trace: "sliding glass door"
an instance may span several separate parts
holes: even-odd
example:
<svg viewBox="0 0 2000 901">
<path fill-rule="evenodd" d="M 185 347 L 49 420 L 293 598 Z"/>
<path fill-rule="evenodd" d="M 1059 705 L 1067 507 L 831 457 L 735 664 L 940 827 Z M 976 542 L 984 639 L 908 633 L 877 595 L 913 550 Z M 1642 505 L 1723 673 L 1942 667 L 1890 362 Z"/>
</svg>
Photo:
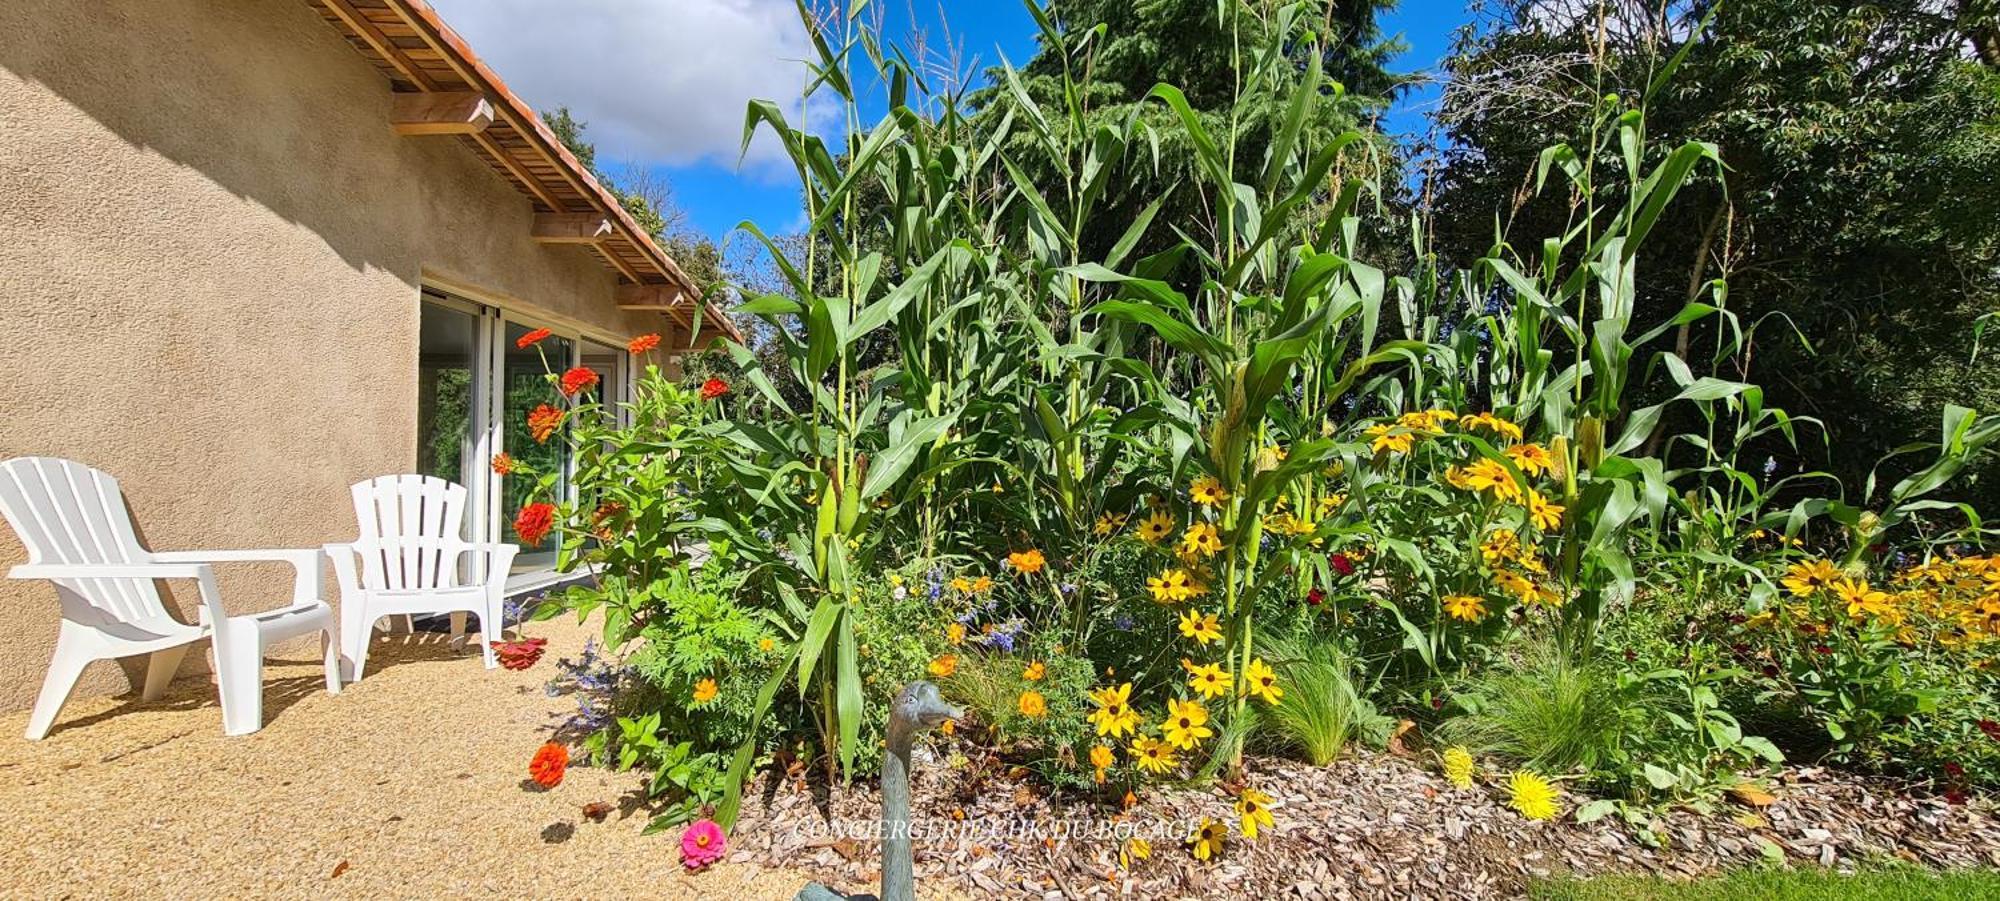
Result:
<svg viewBox="0 0 2000 901">
<path fill-rule="evenodd" d="M 509 320 L 505 322 L 501 383 L 502 389 L 500 418 L 504 450 L 537 475 L 556 475 L 555 496 L 569 497 L 569 446 L 562 427 L 538 440 L 529 426 L 529 419 L 538 409 L 565 410 L 565 402 L 547 375 L 568 370 L 575 355 L 576 342 L 560 336 L 549 336 L 524 349 L 518 346 L 521 339 L 537 327 Z M 553 532 L 537 545 L 527 545 L 507 527 L 503 540 L 512 540 L 522 548 L 515 562 L 516 571 L 553 567 L 558 538 Z M 500 511 L 515 511 L 525 504 L 536 480 L 529 477 L 503 479 Z"/>
<path fill-rule="evenodd" d="M 553 569 L 558 542 L 553 535 L 534 547 L 521 543 L 510 523 L 541 476 L 554 476 L 553 496 L 570 500 L 573 459 L 562 427 L 536 441 L 529 417 L 544 405 L 561 412 L 569 407 L 547 375 L 581 365 L 597 373 L 599 380 L 589 398 L 618 411 L 628 398 L 631 364 L 624 348 L 538 322 L 531 318 L 425 287 L 420 305 L 416 454 L 412 471 L 464 484 L 469 492 L 465 539 L 476 541 L 513 541 L 522 548 L 513 565 L 517 574 Z M 491 473 L 490 461 L 503 451 L 532 472 L 504 477 Z M 546 326 L 553 332 L 525 348 L 517 346 L 524 336 Z"/>
</svg>

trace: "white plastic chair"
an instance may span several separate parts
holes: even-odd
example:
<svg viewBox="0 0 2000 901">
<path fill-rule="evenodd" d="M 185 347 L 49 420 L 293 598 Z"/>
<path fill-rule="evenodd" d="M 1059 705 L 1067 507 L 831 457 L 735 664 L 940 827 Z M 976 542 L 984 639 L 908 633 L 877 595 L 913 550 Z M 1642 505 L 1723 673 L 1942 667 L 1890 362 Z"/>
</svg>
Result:
<svg viewBox="0 0 2000 901">
<path fill-rule="evenodd" d="M 8 578 L 53 581 L 63 610 L 55 653 L 25 733 L 30 741 L 44 738 L 89 662 L 150 653 L 142 698 L 156 701 L 170 683 L 190 644 L 211 638 L 225 733 L 239 735 L 255 732 L 262 726 L 261 681 L 264 650 L 277 641 L 317 631 L 323 634 L 327 691 L 338 694 L 340 686 L 332 609 L 319 598 L 322 558 L 318 549 L 151 552 L 140 546 L 119 486 L 112 476 L 79 463 L 56 458 L 26 457 L 0 462 L 0 509 L 27 549 L 29 563 L 12 568 Z M 296 569 L 291 605 L 267 612 L 230 616 L 222 606 L 211 563 L 283 560 Z M 195 625 L 183 623 L 168 614 L 154 580 L 194 580 L 201 596 Z"/>
<path fill-rule="evenodd" d="M 384 616 L 451 613 L 453 638 L 463 635 L 465 614 L 478 615 L 486 668 L 497 666 L 492 644 L 502 636 L 505 581 L 518 547 L 510 543 L 468 543 L 461 538 L 467 488 L 429 475 L 388 475 L 358 483 L 351 487 L 361 538 L 353 543 L 325 545 L 340 584 L 342 652 L 348 682 L 361 679 L 375 623 Z M 475 584 L 460 584 L 461 556 L 469 553 L 486 555 L 486 565 Z"/>
</svg>

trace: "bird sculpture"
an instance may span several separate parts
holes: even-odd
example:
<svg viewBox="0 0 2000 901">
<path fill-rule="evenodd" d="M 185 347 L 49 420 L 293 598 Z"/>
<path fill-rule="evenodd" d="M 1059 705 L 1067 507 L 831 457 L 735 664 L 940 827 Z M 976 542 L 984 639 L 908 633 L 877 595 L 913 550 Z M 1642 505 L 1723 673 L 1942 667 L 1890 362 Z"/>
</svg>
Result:
<svg viewBox="0 0 2000 901">
<path fill-rule="evenodd" d="M 910 821 L 911 790 L 909 772 L 913 742 L 917 734 L 963 715 L 960 710 L 944 702 L 934 684 L 919 680 L 904 687 L 893 700 L 887 726 L 886 752 L 881 771 L 882 816 L 882 857 L 879 901 L 915 901 Z M 845 895 L 814 882 L 795 895 L 795 901 L 875 901 L 875 895 Z"/>
</svg>

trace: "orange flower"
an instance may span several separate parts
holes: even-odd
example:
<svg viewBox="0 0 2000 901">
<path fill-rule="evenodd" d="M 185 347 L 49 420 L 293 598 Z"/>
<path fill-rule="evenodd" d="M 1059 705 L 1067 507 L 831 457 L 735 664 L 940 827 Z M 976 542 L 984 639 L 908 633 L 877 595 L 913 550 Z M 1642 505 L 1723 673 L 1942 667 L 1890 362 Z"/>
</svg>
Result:
<svg viewBox="0 0 2000 901">
<path fill-rule="evenodd" d="M 530 778 L 545 789 L 551 789 L 559 785 L 564 776 L 569 759 L 569 755 L 565 746 L 554 741 L 550 741 L 541 746 L 532 758 L 529 767 Z"/>
<path fill-rule="evenodd" d="M 539 545 L 552 528 L 555 509 L 553 505 L 548 503 L 533 503 L 522 506 L 512 526 L 525 545 Z"/>
<path fill-rule="evenodd" d="M 564 421 L 564 412 L 548 404 L 541 404 L 528 414 L 527 422 L 531 435 L 537 443 L 545 443 L 550 436 Z"/>
<path fill-rule="evenodd" d="M 718 378 L 710 378 L 705 381 L 700 389 L 701 397 L 705 400 L 712 400 L 720 397 L 727 393 L 729 389 L 728 383 Z"/>
<path fill-rule="evenodd" d="M 649 333 L 633 338 L 628 344 L 628 352 L 635 355 L 652 350 L 660 344 L 661 336 L 655 333 Z"/>
<path fill-rule="evenodd" d="M 1046 563 L 1044 555 L 1038 549 L 1031 549 L 1023 552 L 1010 553 L 1007 558 L 1008 562 L 1018 571 L 1024 574 L 1033 574 L 1042 570 Z"/>
<path fill-rule="evenodd" d="M 519 470 L 519 464 L 510 455 L 503 451 L 494 455 L 490 464 L 494 474 L 503 476 L 511 474 Z"/>
<path fill-rule="evenodd" d="M 595 387 L 599 382 L 599 375 L 587 367 L 579 366 L 570 369 L 563 373 L 559 383 L 559 387 L 563 395 L 573 397 L 581 391 Z"/>
<path fill-rule="evenodd" d="M 546 328 L 539 328 L 522 335 L 516 342 L 517 349 L 525 349 L 551 336 L 551 330 Z"/>
</svg>

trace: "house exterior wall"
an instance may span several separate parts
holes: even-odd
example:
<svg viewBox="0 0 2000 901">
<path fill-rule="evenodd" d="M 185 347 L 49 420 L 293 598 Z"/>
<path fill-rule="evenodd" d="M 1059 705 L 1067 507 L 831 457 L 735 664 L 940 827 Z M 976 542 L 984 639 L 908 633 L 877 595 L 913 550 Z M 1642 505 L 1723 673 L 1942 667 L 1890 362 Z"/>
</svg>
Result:
<svg viewBox="0 0 2000 901">
<path fill-rule="evenodd" d="M 454 137 L 400 137 L 391 130 L 389 82 L 300 0 L 7 0 L 0 8 L 0 454 L 70 457 L 113 473 L 150 548 L 307 547 L 354 537 L 348 484 L 373 475 L 410 470 L 415 463 L 419 285 L 425 278 L 476 290 L 553 322 L 612 338 L 660 329 L 661 319 L 616 310 L 613 274 L 586 248 L 532 243 L 530 201 Z M 0 581 L 0 709 L 31 706 L 53 649 L 59 606 L 46 583 Z M 237 613 L 283 605 L 290 579 L 282 565 L 221 566 L 223 601 Z M 93 664 L 77 695 L 127 691 L 142 661 Z M 0 528 L 0 572 L 26 559 L 13 531 Z M 192 620 L 193 586 L 171 585 L 175 605 Z"/>
</svg>

